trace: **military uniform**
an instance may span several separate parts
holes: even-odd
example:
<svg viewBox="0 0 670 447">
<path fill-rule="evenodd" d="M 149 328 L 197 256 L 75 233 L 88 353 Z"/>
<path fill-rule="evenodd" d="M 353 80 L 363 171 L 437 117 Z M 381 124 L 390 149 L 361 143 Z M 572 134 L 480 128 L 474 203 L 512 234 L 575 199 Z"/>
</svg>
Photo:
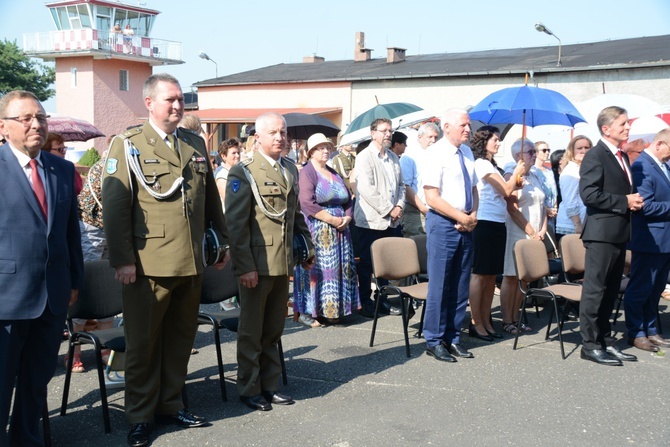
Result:
<svg viewBox="0 0 670 447">
<path fill-rule="evenodd" d="M 346 154 L 340 151 L 332 160 L 332 166 L 335 171 L 343 178 L 344 182 L 350 193 L 353 197 L 355 195 L 350 185 L 350 174 L 352 170 L 355 166 L 355 157 L 352 153 Z"/>
<path fill-rule="evenodd" d="M 292 161 L 285 157 L 281 158 L 284 174 L 274 168 L 260 152 L 251 159 L 244 160 L 231 168 L 226 188 L 225 205 L 230 242 L 230 251 L 234 272 L 237 276 L 254 271 L 258 271 L 258 285 L 254 288 L 247 288 L 240 285 L 240 302 L 241 312 L 239 321 L 237 353 L 238 363 L 238 376 L 237 383 L 240 396 L 255 396 L 264 391 L 277 391 L 281 369 L 277 345 L 284 328 L 288 295 L 288 276 L 293 272 L 293 233 L 304 234 L 313 252 L 310 234 L 300 209 L 298 198 L 298 170 Z M 256 201 L 248 175 L 253 178 L 266 211 L 276 217 L 269 217 Z"/>
<path fill-rule="evenodd" d="M 115 267 L 131 264 L 136 266 L 137 281 L 123 286 L 124 324 L 127 345 L 126 366 L 126 415 L 131 424 L 151 422 L 155 414 L 173 414 L 183 409 L 181 393 L 187 371 L 187 364 L 197 328 L 197 318 L 203 270 L 201 245 L 205 228 L 211 223 L 225 236 L 225 225 L 218 192 L 209 166 L 205 142 L 194 133 L 182 128 L 176 130 L 178 155 L 159 135 L 148 121 L 143 126 L 127 130 L 113 141 L 108 155 L 103 182 L 104 227 L 109 247 L 110 266 Z M 181 185 L 174 182 L 183 176 Z"/>
</svg>

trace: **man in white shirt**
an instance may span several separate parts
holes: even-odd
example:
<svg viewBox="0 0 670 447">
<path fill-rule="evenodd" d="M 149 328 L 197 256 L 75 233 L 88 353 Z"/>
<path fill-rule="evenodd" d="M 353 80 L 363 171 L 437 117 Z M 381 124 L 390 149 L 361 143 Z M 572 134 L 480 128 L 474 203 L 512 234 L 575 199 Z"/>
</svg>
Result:
<svg viewBox="0 0 670 447">
<path fill-rule="evenodd" d="M 419 128 L 418 135 L 418 143 L 414 145 L 409 145 L 400 161 L 404 180 L 406 187 L 406 203 L 402 223 L 404 236 L 408 237 L 420 234 L 425 234 L 425 217 L 428 209 L 425 203 L 425 195 L 423 189 L 422 178 L 421 173 L 425 158 L 427 148 L 432 145 L 437 141 L 439 130 L 436 124 L 430 122 L 424 124 Z"/>
<path fill-rule="evenodd" d="M 426 159 L 431 161 L 425 164 L 422 172 L 423 186 L 429 211 L 426 220 L 426 231 L 428 239 L 428 269 L 430 277 L 423 330 L 427 346 L 427 354 L 440 361 L 457 362 L 456 357 L 473 359 L 474 355 L 460 346 L 460 332 L 466 311 L 473 254 L 473 242 L 472 231 L 477 224 L 476 211 L 478 206 L 477 179 L 474 170 L 474 160 L 470 149 L 466 144 L 471 130 L 469 117 L 466 111 L 461 109 L 449 109 L 443 118 L 444 138 L 427 149 Z"/>
</svg>

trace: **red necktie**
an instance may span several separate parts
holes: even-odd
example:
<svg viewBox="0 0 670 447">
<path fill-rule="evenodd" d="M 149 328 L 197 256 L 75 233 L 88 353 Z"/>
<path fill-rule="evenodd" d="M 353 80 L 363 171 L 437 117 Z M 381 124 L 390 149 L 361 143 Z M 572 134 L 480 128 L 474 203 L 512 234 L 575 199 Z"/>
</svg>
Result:
<svg viewBox="0 0 670 447">
<path fill-rule="evenodd" d="M 31 174 L 32 186 L 36 197 L 40 206 L 43 216 L 46 222 L 48 219 L 48 210 L 46 196 L 45 192 L 44 185 L 38 171 L 38 163 L 36 159 L 31 159 L 29 163 L 31 170 Z"/>
<path fill-rule="evenodd" d="M 623 150 L 619 149 L 616 154 L 619 159 L 621 166 L 630 184 L 630 179 L 627 171 L 625 167 L 625 164 L 622 155 L 622 151 Z"/>
</svg>

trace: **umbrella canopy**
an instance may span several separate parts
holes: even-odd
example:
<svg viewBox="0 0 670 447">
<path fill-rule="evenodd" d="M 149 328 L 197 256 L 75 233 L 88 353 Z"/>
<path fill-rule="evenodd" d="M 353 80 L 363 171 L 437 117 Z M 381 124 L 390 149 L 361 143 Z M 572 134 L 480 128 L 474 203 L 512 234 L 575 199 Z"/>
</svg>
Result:
<svg viewBox="0 0 670 447">
<path fill-rule="evenodd" d="M 641 138 L 646 143 L 651 143 L 658 132 L 669 127 L 665 121 L 657 116 L 652 115 L 648 115 L 635 119 L 632 123 L 630 128 L 628 141 L 630 142 Z"/>
<path fill-rule="evenodd" d="M 300 139 L 305 140 L 315 133 L 321 133 L 328 137 L 336 137 L 341 129 L 327 118 L 316 115 L 301 113 L 287 113 L 283 115 L 287 126 L 287 131 L 292 139 Z"/>
<path fill-rule="evenodd" d="M 478 131 L 481 127 L 486 126 L 492 126 L 498 128 L 500 131 L 500 140 L 504 140 L 509 131 L 510 131 L 515 124 L 509 123 L 496 123 L 490 124 L 484 123 L 478 120 L 472 120 L 470 124 L 471 128 L 471 135 Z"/>
<path fill-rule="evenodd" d="M 415 105 L 407 103 L 391 103 L 389 104 L 380 104 L 364 112 L 354 119 L 347 128 L 340 141 L 340 145 L 354 144 L 371 138 L 370 131 L 370 126 L 374 120 L 381 118 L 386 118 L 391 120 L 393 129 L 396 130 L 434 118 L 434 115 Z"/>
<path fill-rule="evenodd" d="M 472 120 L 477 120 L 487 123 L 507 123 L 520 124 L 532 127 L 541 125 L 554 124 L 563 125 L 572 127 L 577 123 L 586 121 L 581 114 L 569 100 L 559 93 L 552 90 L 524 85 L 524 86 L 503 89 L 490 94 L 471 109 L 469 115 Z"/>
<path fill-rule="evenodd" d="M 86 121 L 65 116 L 53 116 L 48 119 L 48 131 L 62 136 L 64 140 L 70 142 L 79 141 L 83 142 L 93 138 L 106 136 L 102 132 L 93 125 Z"/>
<path fill-rule="evenodd" d="M 631 94 L 602 94 L 577 104 L 577 108 L 589 124 L 596 126 L 597 116 L 604 108 L 612 106 L 618 106 L 626 109 L 629 119 L 652 115 L 659 115 L 669 111 L 654 101 L 643 96 Z"/>
</svg>

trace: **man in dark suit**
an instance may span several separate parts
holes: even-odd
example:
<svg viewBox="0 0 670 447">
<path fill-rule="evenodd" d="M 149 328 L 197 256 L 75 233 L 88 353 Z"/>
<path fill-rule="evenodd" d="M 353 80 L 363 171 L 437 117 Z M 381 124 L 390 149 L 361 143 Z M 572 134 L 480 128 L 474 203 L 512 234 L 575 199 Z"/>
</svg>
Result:
<svg viewBox="0 0 670 447">
<path fill-rule="evenodd" d="M 183 115 L 184 99 L 179 83 L 173 76 L 164 73 L 151 76 L 144 82 L 143 97 L 150 118 L 143 126 L 129 129 L 112 142 L 107 160 L 103 183 L 103 222 L 108 243 L 110 265 L 116 269 L 116 277 L 123 285 L 123 309 L 126 340 L 125 388 L 125 412 L 131 427 L 127 442 L 134 447 L 149 445 L 149 423 L 154 420 L 187 428 L 207 425 L 205 418 L 194 415 L 184 408 L 182 393 L 190 354 L 197 329 L 197 320 L 202 282 L 203 258 L 201 246 L 205 229 L 211 225 L 225 235 L 225 226 L 220 200 L 203 139 L 191 131 L 177 127 Z M 225 259 L 216 267 L 224 268 Z"/>
<path fill-rule="evenodd" d="M 636 361 L 636 356 L 622 353 L 614 344 L 611 334 L 610 319 L 614 303 L 619 291 L 625 261 L 626 245 L 630 237 L 630 211 L 638 211 L 643 205 L 642 197 L 633 191 L 631 174 L 627 156 L 619 147 L 627 140 L 630 128 L 626 111 L 619 107 L 608 107 L 601 111 L 596 120 L 602 139 L 585 155 L 580 168 L 580 196 L 587 209 L 587 218 L 581 235 L 586 251 L 586 265 L 580 309 L 580 331 L 583 341 L 580 357 L 604 365 L 622 366 L 622 361 Z"/>
<path fill-rule="evenodd" d="M 641 350 L 656 352 L 661 347 L 670 348 L 670 340 L 659 337 L 656 326 L 657 310 L 659 299 L 665 287 L 670 269 L 670 174 L 667 163 L 670 159 L 670 129 L 664 129 L 657 134 L 649 147 L 642 152 L 632 166 L 633 182 L 644 201 L 644 205 L 638 213 L 633 214 L 632 225 L 632 238 L 629 247 L 632 251 L 631 274 L 624 301 L 626 325 L 630 344 Z"/>
<path fill-rule="evenodd" d="M 38 429 L 47 396 L 47 385 L 55 371 L 59 346 L 69 303 L 75 302 L 83 277 L 83 265 L 73 164 L 41 150 L 47 135 L 47 116 L 37 97 L 29 92 L 16 90 L 8 93 L 0 99 L 0 133 L 8 142 L 0 148 L 0 223 L 0 289 L 2 293 L 0 300 L 0 446 L 43 445 Z M 13 389 L 16 381 L 14 407 L 8 436 L 6 431 Z"/>
<path fill-rule="evenodd" d="M 240 287 L 240 309 L 237 345 L 238 370 L 237 385 L 241 401 L 254 410 L 267 411 L 272 409 L 272 404 L 289 405 L 295 403 L 291 397 L 278 392 L 281 370 L 278 343 L 283 332 L 287 309 L 289 278 L 293 271 L 293 234 L 304 235 L 310 255 L 302 266 L 310 270 L 314 265 L 313 246 L 309 230 L 300 209 L 298 198 L 298 170 L 292 161 L 280 155 L 286 141 L 286 123 L 281 114 L 265 113 L 256 119 L 254 137 L 259 147 L 251 159 L 246 159 L 231 168 L 226 187 L 225 204 L 234 274 L 237 276 Z"/>
</svg>

